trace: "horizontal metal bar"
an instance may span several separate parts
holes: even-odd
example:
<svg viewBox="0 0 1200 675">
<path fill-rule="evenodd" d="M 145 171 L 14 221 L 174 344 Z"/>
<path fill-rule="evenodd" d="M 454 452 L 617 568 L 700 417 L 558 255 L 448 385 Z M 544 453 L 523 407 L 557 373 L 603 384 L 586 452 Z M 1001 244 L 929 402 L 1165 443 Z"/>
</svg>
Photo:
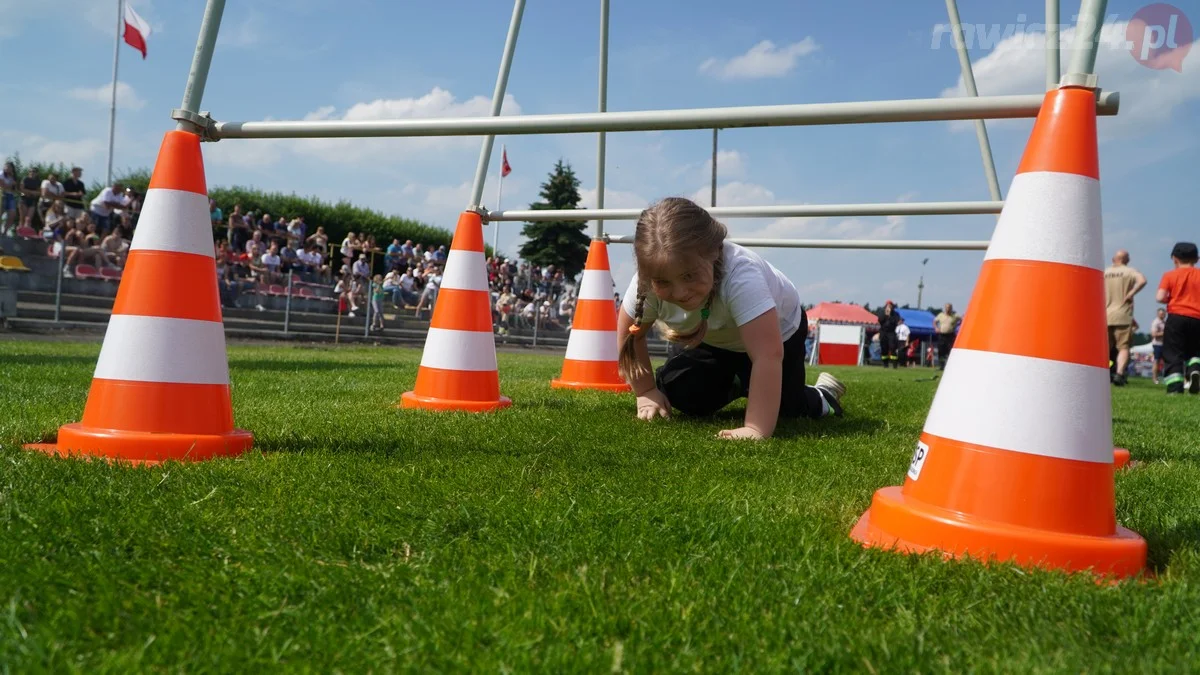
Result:
<svg viewBox="0 0 1200 675">
<path fill-rule="evenodd" d="M 726 240 L 748 247 L 789 248 L 910 250 L 987 250 L 990 241 L 952 240 L 899 240 L 801 239 L 739 238 L 734 237 Z M 619 244 L 632 244 L 634 239 L 633 235 L 606 235 L 605 239 L 608 243 Z"/>
<path fill-rule="evenodd" d="M 997 214 L 1002 211 L 1003 201 L 960 201 L 956 202 L 910 202 L 888 203 L 780 205 L 733 207 L 705 207 L 714 218 L 767 217 L 881 216 L 894 215 L 964 215 Z M 637 220 L 643 209 L 576 209 L 572 210 L 513 210 L 488 212 L 483 216 L 484 222 L 509 221 L 581 221 L 594 219 L 613 220 Z"/>
<path fill-rule="evenodd" d="M 237 138 L 398 137 L 427 136 L 469 136 L 571 133 L 820 125 L 980 119 L 1032 118 L 1037 116 L 1043 101 L 1043 94 L 982 97 L 962 97 L 692 109 L 453 118 L 228 122 L 215 122 L 209 131 L 208 140 Z M 1097 113 L 1103 115 L 1116 115 L 1119 105 L 1118 92 L 1098 92 Z"/>
</svg>

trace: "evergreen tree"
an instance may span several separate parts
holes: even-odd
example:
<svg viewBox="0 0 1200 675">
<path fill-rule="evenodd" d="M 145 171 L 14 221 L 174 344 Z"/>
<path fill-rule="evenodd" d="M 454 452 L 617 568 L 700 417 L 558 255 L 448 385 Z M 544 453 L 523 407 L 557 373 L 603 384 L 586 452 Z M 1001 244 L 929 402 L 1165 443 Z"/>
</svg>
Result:
<svg viewBox="0 0 1200 675">
<path fill-rule="evenodd" d="M 587 221 L 526 222 L 521 233 L 527 238 L 520 250 L 521 257 L 537 265 L 555 265 L 563 270 L 567 279 L 573 279 L 584 269 L 591 238 L 585 233 Z M 570 166 L 559 159 L 546 182 L 542 184 L 540 194 L 543 200 L 530 205 L 531 210 L 565 210 L 578 208 L 581 197 L 578 190 L 580 183 Z"/>
</svg>

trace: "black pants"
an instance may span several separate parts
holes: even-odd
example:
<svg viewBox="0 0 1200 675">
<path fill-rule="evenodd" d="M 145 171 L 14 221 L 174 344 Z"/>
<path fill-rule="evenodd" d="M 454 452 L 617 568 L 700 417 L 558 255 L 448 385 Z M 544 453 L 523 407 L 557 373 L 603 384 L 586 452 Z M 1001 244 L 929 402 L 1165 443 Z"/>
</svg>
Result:
<svg viewBox="0 0 1200 675">
<path fill-rule="evenodd" d="M 947 333 L 945 334 L 938 334 L 938 351 L 939 369 L 944 369 L 949 355 L 955 341 L 955 333 Z"/>
<path fill-rule="evenodd" d="M 1163 339 L 1164 381 L 1169 392 L 1183 391 L 1186 378 L 1190 377 L 1192 372 L 1200 369 L 1200 319 L 1169 313 L 1165 323 Z"/>
<path fill-rule="evenodd" d="M 730 351 L 702 343 L 696 347 L 681 351 L 668 358 L 667 362 L 656 371 L 656 385 L 667 397 L 673 408 L 687 415 L 704 416 L 712 415 L 733 401 L 748 396 L 752 367 L 748 353 Z M 807 318 L 802 315 L 800 327 L 791 338 L 784 342 L 780 417 L 804 417 L 817 418 L 822 416 L 823 404 L 821 395 L 816 389 L 805 384 L 805 342 L 807 334 Z"/>
<path fill-rule="evenodd" d="M 888 333 L 880 332 L 881 361 L 884 367 L 895 364 L 897 359 L 898 341 L 897 336 L 893 333 Z"/>
</svg>

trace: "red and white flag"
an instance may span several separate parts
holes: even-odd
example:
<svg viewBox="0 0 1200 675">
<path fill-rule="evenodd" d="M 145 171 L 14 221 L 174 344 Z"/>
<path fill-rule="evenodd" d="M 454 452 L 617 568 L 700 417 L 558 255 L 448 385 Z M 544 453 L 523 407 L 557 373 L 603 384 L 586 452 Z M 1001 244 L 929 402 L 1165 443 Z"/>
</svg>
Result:
<svg viewBox="0 0 1200 675">
<path fill-rule="evenodd" d="M 147 53 L 147 40 L 151 33 L 150 25 L 136 13 L 127 1 L 124 5 L 124 25 L 123 36 L 126 43 L 141 52 L 144 60 Z"/>
<path fill-rule="evenodd" d="M 512 170 L 510 165 L 507 159 L 506 148 L 502 151 L 502 159 L 501 176 L 506 177 Z"/>
</svg>

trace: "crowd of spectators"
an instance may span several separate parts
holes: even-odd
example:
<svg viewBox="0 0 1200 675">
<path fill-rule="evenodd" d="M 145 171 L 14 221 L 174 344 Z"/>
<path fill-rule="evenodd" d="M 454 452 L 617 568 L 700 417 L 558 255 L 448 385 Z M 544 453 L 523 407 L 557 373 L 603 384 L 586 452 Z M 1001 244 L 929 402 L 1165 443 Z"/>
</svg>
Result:
<svg viewBox="0 0 1200 675">
<path fill-rule="evenodd" d="M 18 178 L 14 163 L 8 161 L 0 174 L 0 189 L 3 193 L 0 211 L 4 218 L 3 232 L 14 236 L 20 229 L 39 234 L 48 244 L 48 253 L 53 257 L 64 256 L 64 276 L 71 279 L 80 265 L 87 265 L 96 270 L 110 268 L 118 271 L 123 269 L 134 227 L 140 213 L 143 195 L 117 182 L 105 188 L 91 200 L 86 200 L 86 187 L 82 180 L 82 168 L 73 166 L 70 176 L 63 180 L 53 171 L 42 177 L 36 167 L 30 167 L 23 178 Z"/>
<path fill-rule="evenodd" d="M 384 329 L 383 306 L 389 299 L 393 309 L 421 317 L 429 317 L 436 302 L 448 256 L 447 247 L 395 240 L 382 249 L 371 234 L 349 232 L 339 246 L 328 237 L 323 226 L 312 228 L 302 213 L 288 216 L 253 211 L 236 204 L 227 216 L 212 199 L 209 204 L 222 304 L 236 308 L 242 295 L 251 296 L 255 307 L 264 312 L 264 296 L 271 287 L 292 281 L 331 288 L 340 310 L 352 318 L 369 302 L 380 319 L 373 324 L 376 330 Z M 88 201 L 80 167 L 74 167 L 65 181 L 52 172 L 42 177 L 35 167 L 19 178 L 14 163 L 8 162 L 0 176 L 0 191 L 3 197 L 0 232 L 15 235 L 19 227 L 39 232 L 48 243 L 50 256 L 64 256 L 64 277 L 73 278 L 79 265 L 123 270 L 144 195 L 118 181 Z M 486 261 L 494 324 L 498 334 L 537 327 L 554 330 L 569 328 L 574 312 L 576 290 L 556 265 L 541 266 L 496 255 Z"/>
</svg>

